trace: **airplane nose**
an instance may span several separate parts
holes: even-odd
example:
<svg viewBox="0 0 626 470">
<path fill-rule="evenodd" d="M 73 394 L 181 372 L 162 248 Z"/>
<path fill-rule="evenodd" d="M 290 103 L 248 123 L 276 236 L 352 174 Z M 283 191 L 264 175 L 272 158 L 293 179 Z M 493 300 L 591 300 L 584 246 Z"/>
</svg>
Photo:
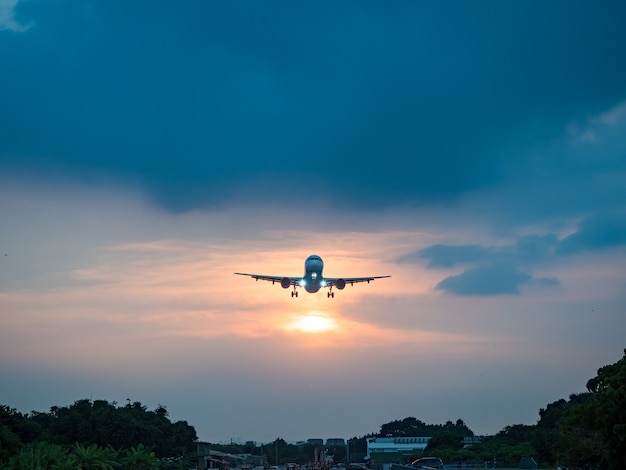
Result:
<svg viewBox="0 0 626 470">
<path fill-rule="evenodd" d="M 320 271 L 323 269 L 323 262 L 320 257 L 315 256 L 311 256 L 306 260 L 305 267 L 307 270 L 311 270 Z"/>
</svg>

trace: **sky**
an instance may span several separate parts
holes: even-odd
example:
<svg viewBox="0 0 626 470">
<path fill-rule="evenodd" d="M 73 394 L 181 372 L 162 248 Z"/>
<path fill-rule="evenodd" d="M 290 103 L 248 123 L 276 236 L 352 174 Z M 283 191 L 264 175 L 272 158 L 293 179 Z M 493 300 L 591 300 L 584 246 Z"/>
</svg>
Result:
<svg viewBox="0 0 626 470">
<path fill-rule="evenodd" d="M 626 6 L 623 1 L 435 1 L 403 2 L 204 1 L 0 0 L 0 402 L 24 412 L 44 411 L 85 398 L 141 402 L 151 409 L 164 404 L 173 420 L 187 420 L 205 442 L 346 437 L 377 433 L 383 423 L 412 416 L 432 425 L 461 418 L 477 434 L 494 434 L 510 424 L 536 424 L 540 407 L 582 391 L 600 367 L 620 360 L 626 345 Z M 307 255 L 323 257 L 326 277 L 393 276 L 340 290 L 331 300 L 323 292 L 293 297 L 279 286 L 233 275 L 238 272 L 285 276 L 302 276 Z"/>
</svg>

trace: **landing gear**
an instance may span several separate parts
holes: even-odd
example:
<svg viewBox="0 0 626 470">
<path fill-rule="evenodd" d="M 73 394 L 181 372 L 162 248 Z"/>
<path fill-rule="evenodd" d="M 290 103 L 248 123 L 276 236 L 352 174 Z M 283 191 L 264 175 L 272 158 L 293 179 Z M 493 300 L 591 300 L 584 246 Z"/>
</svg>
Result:
<svg viewBox="0 0 626 470">
<path fill-rule="evenodd" d="M 328 292 L 327 295 L 328 298 L 332 298 L 330 297 L 334 298 L 334 292 L 332 292 L 332 290 Z"/>
<path fill-rule="evenodd" d="M 291 292 L 292 299 L 295 295 L 295 297 L 298 297 L 298 292 L 295 290 Z"/>
</svg>

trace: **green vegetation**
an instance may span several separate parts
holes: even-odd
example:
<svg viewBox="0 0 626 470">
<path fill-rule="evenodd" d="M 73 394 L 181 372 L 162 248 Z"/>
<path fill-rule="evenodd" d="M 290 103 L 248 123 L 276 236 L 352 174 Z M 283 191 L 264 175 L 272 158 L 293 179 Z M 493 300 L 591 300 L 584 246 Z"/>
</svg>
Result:
<svg viewBox="0 0 626 470">
<path fill-rule="evenodd" d="M 615 470 L 626 468 L 626 349 L 622 360 L 598 369 L 598 375 L 587 382 L 587 392 L 556 401 L 539 410 L 539 419 L 536 425 L 510 425 L 495 435 L 470 446 L 464 446 L 463 439 L 474 435 L 461 419 L 440 425 L 428 425 L 413 417 L 382 424 L 379 433 L 349 439 L 346 446 L 329 447 L 326 452 L 336 463 L 361 460 L 367 450 L 367 437 L 431 437 L 423 454 L 440 458 L 446 463 L 497 461 L 499 465 L 516 467 L 522 458 L 532 457 L 544 468 L 560 466 Z M 0 405 L 0 469 L 7 470 L 66 470 L 110 470 L 118 468 L 141 470 L 187 468 L 191 462 L 186 458 L 193 456 L 197 439 L 195 429 L 184 421 L 171 422 L 164 406 L 149 412 L 139 401 L 122 406 L 102 400 L 84 399 L 66 407 L 52 407 L 48 413 L 35 412 L 23 414 L 5 405 Z M 270 465 L 311 462 L 316 447 L 309 444 L 295 446 L 280 438 L 264 446 L 208 444 L 210 449 L 228 454 L 249 454 Z M 405 463 L 421 455 L 403 456 Z"/>
<path fill-rule="evenodd" d="M 455 424 L 448 420 L 444 425 L 432 425 L 426 424 L 419 420 L 413 417 L 409 417 L 402 420 L 398 420 L 382 425 L 378 437 L 421 437 L 434 436 L 441 433 L 453 433 L 462 437 L 469 436 L 475 435 L 465 424 L 462 419 L 458 419 Z"/>
<path fill-rule="evenodd" d="M 102 400 L 93 400 L 82 399 L 67 407 L 52 407 L 49 413 L 33 412 L 29 415 L 23 414 L 5 405 L 0 405 L 0 467 L 12 470 L 35 469 L 109 470 L 115 468 L 142 470 L 177 467 L 172 461 L 181 461 L 195 450 L 196 433 L 194 428 L 183 421 L 172 423 L 168 417 L 167 411 L 162 405 L 150 412 L 139 401 L 121 406 Z"/>
<path fill-rule="evenodd" d="M 626 349 L 624 357 L 614 364 L 599 368 L 597 376 L 587 381 L 587 393 L 570 395 L 569 400 L 561 399 L 539 410 L 539 419 L 536 425 L 515 425 L 507 426 L 495 436 L 486 438 L 480 443 L 463 448 L 463 437 L 469 435 L 458 420 L 455 427 L 450 421 L 440 428 L 426 427 L 414 417 L 382 425 L 380 436 L 432 436 L 423 454 L 440 458 L 446 463 L 496 461 L 499 465 L 516 467 L 523 457 L 532 457 L 544 468 L 553 468 L 558 465 L 580 468 L 618 470 L 626 468 Z"/>
</svg>

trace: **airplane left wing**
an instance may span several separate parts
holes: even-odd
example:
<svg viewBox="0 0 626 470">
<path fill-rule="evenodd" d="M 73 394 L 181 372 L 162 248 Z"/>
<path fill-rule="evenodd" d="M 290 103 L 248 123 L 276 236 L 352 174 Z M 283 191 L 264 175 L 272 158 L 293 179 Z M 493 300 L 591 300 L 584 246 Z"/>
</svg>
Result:
<svg viewBox="0 0 626 470">
<path fill-rule="evenodd" d="M 367 282 L 368 283 L 376 279 L 389 278 L 392 276 L 387 275 L 383 276 L 362 277 L 352 278 L 324 278 L 330 288 L 335 286 L 339 289 L 343 289 L 347 285 L 353 285 L 357 283 Z"/>
</svg>

